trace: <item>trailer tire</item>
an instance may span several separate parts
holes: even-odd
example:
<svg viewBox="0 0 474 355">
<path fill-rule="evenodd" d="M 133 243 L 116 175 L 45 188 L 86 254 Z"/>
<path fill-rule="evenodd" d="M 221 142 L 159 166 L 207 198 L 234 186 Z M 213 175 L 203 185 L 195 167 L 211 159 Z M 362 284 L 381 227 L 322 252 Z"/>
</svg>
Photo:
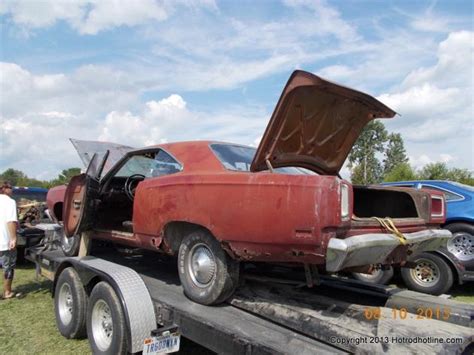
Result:
<svg viewBox="0 0 474 355">
<path fill-rule="evenodd" d="M 384 285 L 388 283 L 393 277 L 394 276 L 394 272 L 393 267 L 388 268 L 390 269 L 384 270 L 378 269 L 371 274 L 359 273 L 352 273 L 352 275 L 355 279 L 373 284 L 380 284 Z"/>
<path fill-rule="evenodd" d="M 72 267 L 68 267 L 61 272 L 56 283 L 54 300 L 56 323 L 60 333 L 66 338 L 77 339 L 85 338 L 86 334 L 86 320 L 87 296 L 83 286 L 77 273 Z"/>
<path fill-rule="evenodd" d="M 69 237 L 67 237 L 64 233 L 61 237 L 61 248 L 63 252 L 66 256 L 72 256 L 70 257 L 76 256 L 78 255 L 80 246 L 80 241 L 81 237 L 80 235 L 76 235 Z"/>
<path fill-rule="evenodd" d="M 114 289 L 107 282 L 101 281 L 93 289 L 90 296 L 89 307 L 87 314 L 87 333 L 91 348 L 93 354 L 126 354 L 128 349 L 126 321 L 120 301 Z"/>
<path fill-rule="evenodd" d="M 441 256 L 428 252 L 424 252 L 417 255 L 409 261 L 416 262 L 416 267 L 412 269 L 406 268 L 401 268 L 401 275 L 404 282 L 409 289 L 416 291 L 435 295 L 439 295 L 447 292 L 452 286 L 454 281 L 452 269 Z"/>
<path fill-rule="evenodd" d="M 184 237 L 179 249 L 178 256 L 178 269 L 180 280 L 186 296 L 195 302 L 206 305 L 212 305 L 222 303 L 232 295 L 238 285 L 239 277 L 239 263 L 228 256 L 219 243 L 211 234 L 203 230 L 197 230 Z"/>
</svg>

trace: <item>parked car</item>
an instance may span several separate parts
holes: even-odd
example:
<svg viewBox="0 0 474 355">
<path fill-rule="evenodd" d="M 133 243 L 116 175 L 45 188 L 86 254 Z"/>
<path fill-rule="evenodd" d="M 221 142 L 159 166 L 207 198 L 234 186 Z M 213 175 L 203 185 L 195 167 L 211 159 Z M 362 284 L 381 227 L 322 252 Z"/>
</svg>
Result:
<svg viewBox="0 0 474 355">
<path fill-rule="evenodd" d="M 410 190 L 393 187 L 374 187 L 354 186 L 339 177 L 339 172 L 351 148 L 364 126 L 374 118 L 392 118 L 396 113 L 372 97 L 327 81 L 307 72 L 296 71 L 291 76 L 276 107 L 258 148 L 213 141 L 196 141 L 165 144 L 139 149 L 103 142 L 72 141 L 84 162 L 88 164 L 86 173 L 73 177 L 67 187 L 52 188 L 48 195 L 48 206 L 58 221 L 62 219 L 66 237 L 75 238 L 87 230 L 92 238 L 107 240 L 129 246 L 177 254 L 179 275 L 186 295 L 194 301 L 204 304 L 221 303 L 232 294 L 238 283 L 240 261 L 291 263 L 318 267 L 321 273 L 351 269 L 366 270 L 374 264 L 402 264 L 410 253 L 436 249 L 452 236 L 449 231 L 438 229 L 444 221 L 444 199 L 441 193 Z M 393 235 L 374 218 L 390 216 L 405 239 Z"/>
<path fill-rule="evenodd" d="M 400 186 L 440 191 L 444 194 L 446 201 L 446 221 L 443 227 L 452 232 L 453 236 L 446 245 L 433 252 L 427 252 L 416 255 L 412 260 L 418 264 L 414 269 L 402 269 L 401 274 L 405 283 L 410 289 L 433 294 L 441 294 L 447 292 L 452 286 L 454 282 L 461 284 L 468 281 L 474 281 L 474 187 L 451 181 L 429 180 L 418 180 L 416 181 L 406 181 L 390 183 L 384 183 L 385 186 Z"/>
<path fill-rule="evenodd" d="M 44 236 L 44 231 L 35 227 L 39 223 L 49 220 L 46 209 L 46 198 L 48 190 L 49 189 L 37 187 L 22 187 L 14 186 L 12 193 L 12 198 L 17 202 L 18 221 L 17 244 L 19 260 L 23 260 L 24 248 L 37 244 Z"/>
</svg>

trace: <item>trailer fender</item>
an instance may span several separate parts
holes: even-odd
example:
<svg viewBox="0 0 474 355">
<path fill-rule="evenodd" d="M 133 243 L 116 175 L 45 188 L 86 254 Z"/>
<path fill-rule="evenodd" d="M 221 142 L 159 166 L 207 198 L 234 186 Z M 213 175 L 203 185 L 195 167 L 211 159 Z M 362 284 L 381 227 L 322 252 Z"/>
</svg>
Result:
<svg viewBox="0 0 474 355">
<path fill-rule="evenodd" d="M 138 352 L 143 350 L 143 343 L 144 339 L 150 336 L 152 330 L 156 329 L 156 319 L 154 307 L 149 293 L 143 281 L 136 271 L 130 268 L 98 258 L 90 256 L 82 257 L 69 258 L 61 263 L 57 270 L 55 277 L 54 285 L 62 270 L 69 266 L 74 267 L 87 291 L 91 292 L 90 282 L 95 279 L 108 282 L 113 288 L 120 300 L 125 316 L 128 335 L 129 352 L 133 353 Z"/>
</svg>

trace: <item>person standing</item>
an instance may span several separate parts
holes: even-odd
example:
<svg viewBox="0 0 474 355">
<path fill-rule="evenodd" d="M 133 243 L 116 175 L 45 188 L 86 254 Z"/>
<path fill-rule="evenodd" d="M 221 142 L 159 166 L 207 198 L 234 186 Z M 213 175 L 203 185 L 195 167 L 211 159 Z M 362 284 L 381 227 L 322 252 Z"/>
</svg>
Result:
<svg viewBox="0 0 474 355">
<path fill-rule="evenodd" d="M 16 203 L 10 196 L 12 195 L 12 187 L 10 183 L 5 182 L 1 185 L 0 194 L 0 256 L 2 259 L 2 264 L 4 275 L 3 285 L 4 289 L 3 298 L 8 299 L 16 296 L 12 291 L 12 283 L 14 275 L 14 269 L 16 265 L 17 254 L 16 247 L 17 214 Z"/>
</svg>

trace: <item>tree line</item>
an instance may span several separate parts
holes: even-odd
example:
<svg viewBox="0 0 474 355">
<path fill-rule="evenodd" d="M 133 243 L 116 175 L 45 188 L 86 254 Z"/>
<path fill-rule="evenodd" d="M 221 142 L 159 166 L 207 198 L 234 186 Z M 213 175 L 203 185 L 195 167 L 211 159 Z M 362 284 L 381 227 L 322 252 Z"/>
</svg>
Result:
<svg viewBox="0 0 474 355">
<path fill-rule="evenodd" d="M 441 162 L 431 163 L 418 170 L 411 168 L 402 137 L 399 133 L 388 133 L 384 125 L 381 121 L 371 121 L 364 129 L 358 138 L 348 157 L 348 166 L 351 172 L 351 181 L 355 184 L 373 184 L 383 182 L 418 180 L 450 180 L 474 186 L 474 178 L 471 172 L 466 169 L 454 168 L 449 168 L 445 163 Z"/>
<path fill-rule="evenodd" d="M 10 182 L 13 186 L 36 187 L 40 187 L 49 188 L 67 183 L 74 176 L 80 174 L 81 170 L 82 169 L 74 167 L 74 168 L 65 169 L 55 178 L 51 180 L 41 180 L 30 178 L 24 173 L 22 171 L 10 168 L 4 171 L 0 176 L 0 181 L 6 181 Z"/>
<path fill-rule="evenodd" d="M 402 138 L 399 133 L 388 133 L 382 121 L 371 121 L 365 127 L 353 147 L 348 157 L 348 165 L 351 172 L 351 181 L 355 184 L 374 184 L 382 182 L 417 180 L 450 180 L 474 186 L 474 177 L 467 169 L 453 168 L 448 168 L 446 164 L 441 162 L 428 164 L 418 171 L 410 166 Z M 75 167 L 63 170 L 56 178 L 49 180 L 41 180 L 30 178 L 22 171 L 10 168 L 0 174 L 0 181 L 8 181 L 16 186 L 42 187 L 49 188 L 67 183 L 74 176 L 80 174 L 80 168 Z"/>
</svg>

